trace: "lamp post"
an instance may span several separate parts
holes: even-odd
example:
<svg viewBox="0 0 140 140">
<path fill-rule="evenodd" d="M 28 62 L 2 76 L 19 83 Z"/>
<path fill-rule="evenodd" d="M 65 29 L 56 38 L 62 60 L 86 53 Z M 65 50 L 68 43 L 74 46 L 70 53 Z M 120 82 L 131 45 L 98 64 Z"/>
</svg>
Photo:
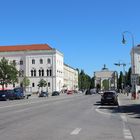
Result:
<svg viewBox="0 0 140 140">
<path fill-rule="evenodd" d="M 118 62 L 120 63 L 114 63 L 114 65 L 121 67 L 119 66 L 123 66 L 123 71 L 124 75 L 122 79 L 122 80 L 124 84 L 122 84 L 122 89 L 125 89 L 126 83 L 125 72 L 125 68 L 126 64 L 124 63 L 122 63 Z"/>
<path fill-rule="evenodd" d="M 125 44 L 126 44 L 126 41 L 124 36 L 125 34 L 129 34 L 131 36 L 132 44 L 132 57 L 131 61 L 132 65 L 132 71 L 131 76 L 132 78 L 130 79 L 134 78 L 135 74 L 135 66 L 134 53 L 134 46 L 135 48 L 134 43 L 134 37 L 132 33 L 128 31 L 124 31 L 122 34 L 123 40 L 122 38 L 122 43 Z M 136 87 L 136 80 L 135 78 L 132 84 L 132 95 L 135 100 L 137 98 Z"/>
</svg>

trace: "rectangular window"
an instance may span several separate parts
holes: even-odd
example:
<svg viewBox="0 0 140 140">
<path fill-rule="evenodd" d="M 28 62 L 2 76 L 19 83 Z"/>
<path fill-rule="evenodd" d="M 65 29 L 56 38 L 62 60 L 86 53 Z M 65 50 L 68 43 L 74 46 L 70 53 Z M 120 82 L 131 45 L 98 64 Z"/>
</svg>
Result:
<svg viewBox="0 0 140 140">
<path fill-rule="evenodd" d="M 50 87 L 50 82 L 48 82 L 48 87 Z"/>
<path fill-rule="evenodd" d="M 32 83 L 32 87 L 35 87 L 35 85 L 36 84 Z"/>
<path fill-rule="evenodd" d="M 32 59 L 32 64 L 35 64 L 35 59 Z"/>
<path fill-rule="evenodd" d="M 23 60 L 20 60 L 20 65 L 23 65 Z"/>
</svg>

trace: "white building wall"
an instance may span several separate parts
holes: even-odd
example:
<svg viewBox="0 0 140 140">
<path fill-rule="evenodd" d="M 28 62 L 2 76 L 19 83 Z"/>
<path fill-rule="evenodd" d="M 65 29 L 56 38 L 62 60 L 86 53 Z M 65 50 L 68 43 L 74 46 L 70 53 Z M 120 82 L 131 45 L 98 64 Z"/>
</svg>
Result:
<svg viewBox="0 0 140 140">
<path fill-rule="evenodd" d="M 59 91 L 62 89 L 63 83 L 63 54 L 58 51 L 54 49 L 53 50 L 35 51 L 27 51 L 9 52 L 0 52 L 0 58 L 4 57 L 10 61 L 16 60 L 17 64 L 17 66 L 16 66 L 18 70 L 24 70 L 24 74 L 30 79 L 30 84 L 28 88 L 29 90 L 33 92 L 37 92 L 38 90 L 38 82 L 42 79 L 46 80 L 49 85 L 51 86 L 43 88 L 43 90 L 47 90 L 50 92 L 55 91 L 55 90 Z M 36 70 L 36 76 L 34 77 L 31 76 L 31 70 L 34 69 Z M 42 69 L 44 70 L 44 76 L 39 76 L 39 70 Z M 52 70 L 52 72 L 51 76 L 47 76 L 47 69 Z M 19 79 L 19 83 L 15 85 L 17 86 L 20 86 L 20 82 L 22 81 L 23 77 L 22 77 L 20 78 Z M 23 60 L 23 65 L 21 65 L 19 64 L 20 60 Z M 35 61 L 35 64 L 32 64 L 32 59 L 36 60 Z M 40 64 L 40 59 L 44 60 L 43 61 L 43 64 Z M 13 88 L 13 85 L 9 85 L 8 89 L 9 88 Z M 50 59 L 50 64 L 47 63 L 48 59 Z M 33 86 L 34 83 L 34 88 Z"/>
<path fill-rule="evenodd" d="M 63 57 L 61 55 L 57 54 L 56 53 L 56 58 L 55 56 L 56 60 L 55 60 L 56 64 L 55 66 L 56 66 L 55 72 L 56 74 L 56 89 L 57 91 L 61 91 L 63 87 L 64 83 L 63 79 L 64 75 L 63 65 L 64 61 L 63 63 Z"/>
<path fill-rule="evenodd" d="M 135 47 L 133 52 L 133 50 L 131 50 L 131 60 L 132 74 L 136 73 L 134 74 L 137 75 L 136 77 L 140 77 L 140 45 L 139 45 Z M 140 85 L 138 83 L 132 81 L 137 81 L 136 78 L 133 78 L 136 76 L 131 76 L 131 80 L 132 88 L 133 86 L 134 88 L 134 83 L 135 83 L 136 91 L 137 93 L 138 91 L 139 89 L 140 91 Z M 133 58 L 133 54 L 134 56 L 134 61 Z M 132 79 L 136 79 L 134 80 L 132 80 Z"/>
</svg>

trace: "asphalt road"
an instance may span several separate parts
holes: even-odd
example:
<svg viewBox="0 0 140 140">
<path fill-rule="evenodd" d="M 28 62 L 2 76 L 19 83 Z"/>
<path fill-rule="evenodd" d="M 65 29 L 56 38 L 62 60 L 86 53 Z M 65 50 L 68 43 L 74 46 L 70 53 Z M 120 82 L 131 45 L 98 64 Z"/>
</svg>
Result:
<svg viewBox="0 0 140 140">
<path fill-rule="evenodd" d="M 26 100 L 0 102 L 0 140 L 117 140 L 134 139 L 129 129 L 125 120 L 125 116 L 119 112 L 119 108 L 116 106 L 101 106 L 99 100 L 100 102 L 100 95 L 84 95 L 80 94 L 78 95 L 72 95 L 55 97 L 47 98 L 37 98 Z"/>
</svg>

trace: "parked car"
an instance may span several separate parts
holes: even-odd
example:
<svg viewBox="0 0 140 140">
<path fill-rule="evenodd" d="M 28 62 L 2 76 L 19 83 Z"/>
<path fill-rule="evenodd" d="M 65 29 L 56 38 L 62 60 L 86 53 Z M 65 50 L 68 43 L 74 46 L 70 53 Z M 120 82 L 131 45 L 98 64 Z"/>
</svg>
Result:
<svg viewBox="0 0 140 140">
<path fill-rule="evenodd" d="M 85 93 L 85 95 L 92 95 L 92 93 L 90 89 L 87 89 Z"/>
<path fill-rule="evenodd" d="M 42 91 L 39 95 L 39 97 L 48 97 L 48 92 L 46 92 Z"/>
<path fill-rule="evenodd" d="M 19 87 L 18 88 L 14 88 L 14 93 L 15 99 L 24 99 L 25 97 L 24 93 L 23 92 L 23 88 Z"/>
<path fill-rule="evenodd" d="M 106 104 L 111 104 L 118 105 L 118 96 L 117 92 L 113 91 L 105 91 L 101 96 L 101 103 L 102 105 L 108 103 Z"/>
<path fill-rule="evenodd" d="M 0 90 L 0 100 L 2 101 L 11 100 L 15 99 L 14 95 L 14 91 L 12 90 Z"/>
<path fill-rule="evenodd" d="M 54 91 L 53 93 L 52 91 L 52 96 L 56 96 L 60 95 L 60 92 L 56 91 Z"/>
<path fill-rule="evenodd" d="M 73 91 L 72 90 L 68 90 L 67 93 L 68 95 L 73 94 Z"/>
</svg>

